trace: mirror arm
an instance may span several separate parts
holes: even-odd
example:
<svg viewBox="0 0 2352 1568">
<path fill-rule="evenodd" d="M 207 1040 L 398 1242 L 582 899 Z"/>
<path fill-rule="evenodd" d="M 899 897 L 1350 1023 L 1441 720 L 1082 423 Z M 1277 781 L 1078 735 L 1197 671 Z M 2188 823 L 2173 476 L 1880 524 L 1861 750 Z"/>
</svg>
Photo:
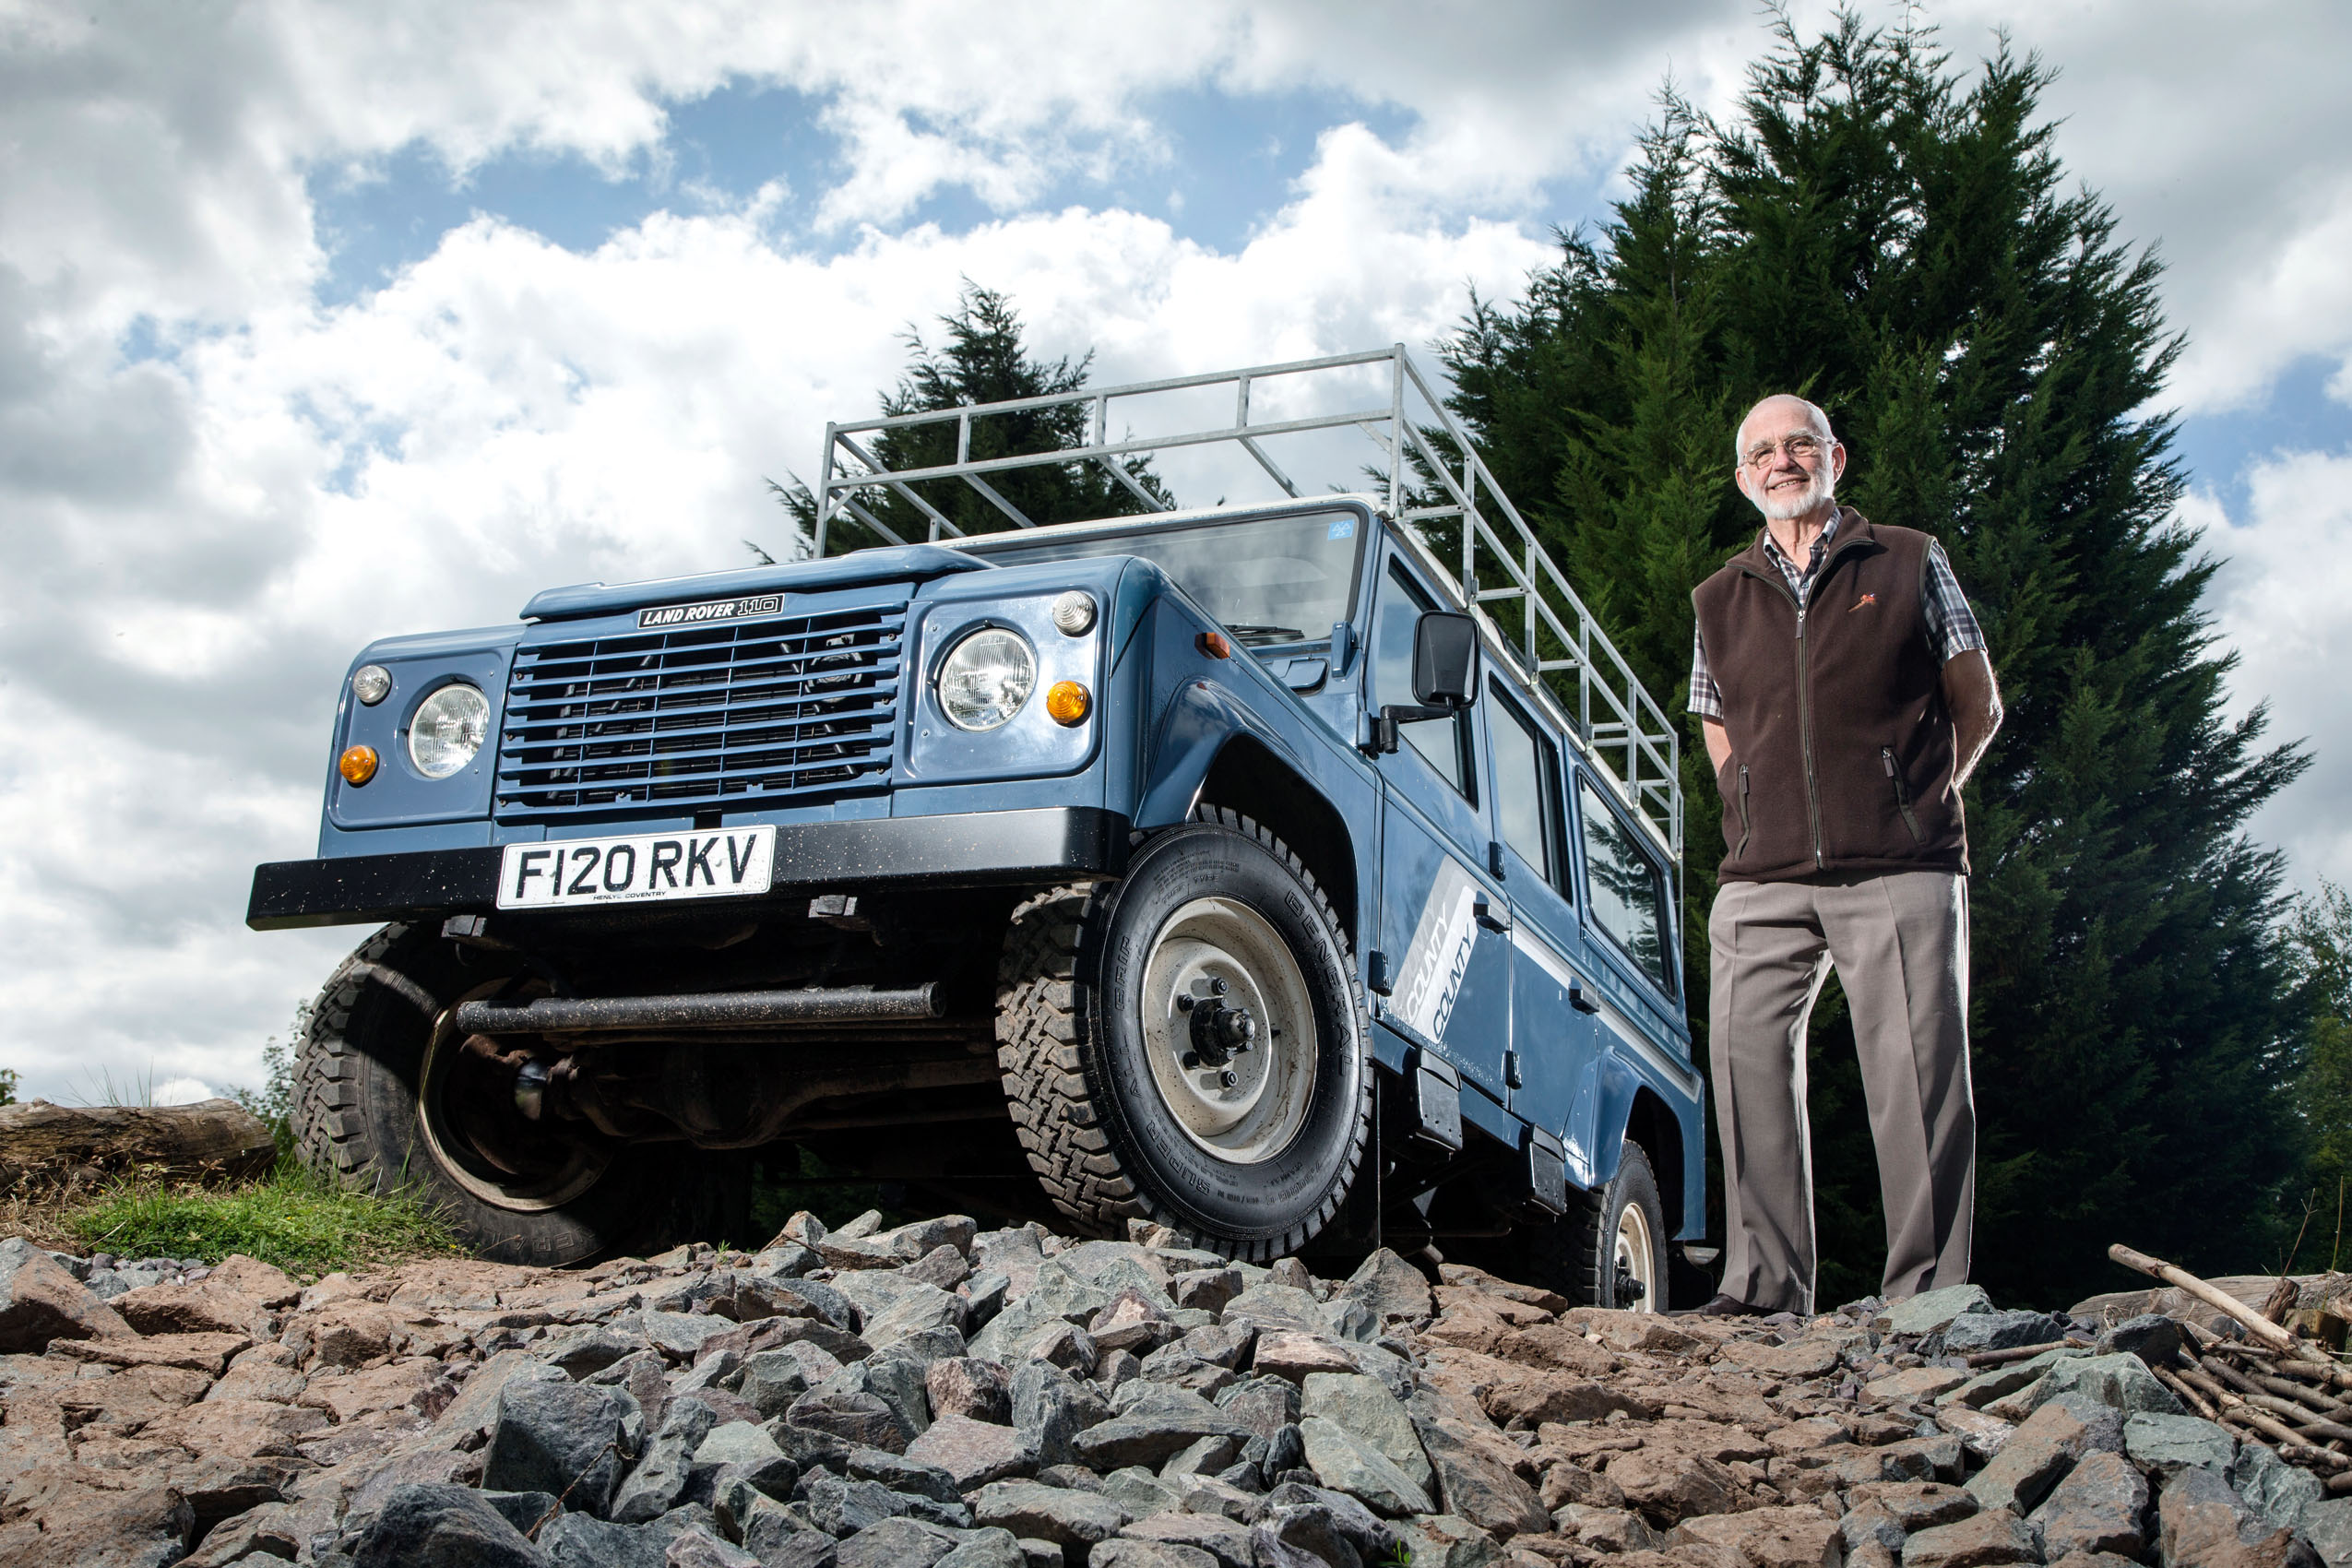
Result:
<svg viewBox="0 0 2352 1568">
<path fill-rule="evenodd" d="M 1412 705 L 1388 705 L 1381 707 L 1371 719 L 1371 737 L 1359 747 L 1369 755 L 1389 754 L 1397 751 L 1400 742 L 1399 722 L 1451 718 L 1464 709 L 1452 707 Z"/>
</svg>

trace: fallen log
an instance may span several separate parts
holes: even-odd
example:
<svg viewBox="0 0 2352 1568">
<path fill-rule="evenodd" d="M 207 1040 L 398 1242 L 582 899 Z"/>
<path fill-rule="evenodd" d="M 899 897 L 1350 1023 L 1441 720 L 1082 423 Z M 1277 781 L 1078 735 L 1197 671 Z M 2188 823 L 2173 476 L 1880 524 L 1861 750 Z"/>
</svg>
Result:
<svg viewBox="0 0 2352 1568">
<path fill-rule="evenodd" d="M 0 1108 L 0 1190 L 77 1183 L 142 1170 L 172 1180 L 237 1180 L 266 1174 L 276 1159 L 275 1143 L 269 1126 L 230 1099 L 214 1099 L 187 1105 L 159 1107 L 116 1106 L 68 1107 L 40 1100 Z"/>
</svg>

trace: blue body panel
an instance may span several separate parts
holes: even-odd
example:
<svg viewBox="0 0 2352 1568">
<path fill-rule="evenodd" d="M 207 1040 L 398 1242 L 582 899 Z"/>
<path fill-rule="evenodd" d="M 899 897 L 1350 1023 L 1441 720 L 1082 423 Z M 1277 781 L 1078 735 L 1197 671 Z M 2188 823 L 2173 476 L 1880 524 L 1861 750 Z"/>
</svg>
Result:
<svg viewBox="0 0 2352 1568">
<path fill-rule="evenodd" d="M 1220 628 L 1155 564 L 1116 553 L 1030 564 L 925 544 L 658 583 L 555 588 L 530 600 L 528 625 L 381 641 L 355 659 L 393 672 L 391 695 L 372 708 L 345 696 L 336 717 L 321 858 L 691 828 L 944 815 L 1083 805 L 1119 814 L 1143 833 L 1185 821 L 1232 747 L 1251 748 L 1252 766 L 1287 773 L 1336 818 L 1354 887 L 1349 919 L 1372 1008 L 1374 1057 L 1395 1070 L 1417 1049 L 1443 1056 L 1460 1071 L 1464 1123 L 1515 1149 L 1529 1124 L 1561 1138 L 1572 1182 L 1596 1188 L 1614 1175 L 1628 1126 L 1652 1098 L 1680 1133 L 1681 1211 L 1669 1226 L 1687 1237 L 1705 1229 L 1700 1083 L 1679 1000 L 1590 923 L 1581 865 L 1536 866 L 1501 842 L 1484 703 L 1460 719 L 1461 766 L 1449 771 L 1425 727 L 1396 752 L 1372 756 L 1360 745 L 1379 706 L 1414 700 L 1395 689 L 1396 588 L 1389 575 L 1410 564 L 1384 521 L 1360 506 L 1364 553 L 1352 615 L 1336 637 L 1218 656 L 1205 636 Z M 639 612 L 681 604 L 718 605 L 717 618 L 903 613 L 894 725 L 873 769 L 836 793 L 766 798 L 756 790 L 669 808 L 651 799 L 526 812 L 501 791 L 498 736 L 509 680 L 542 648 L 643 638 Z M 1062 727 L 1034 699 L 1001 729 L 972 734 L 946 721 L 932 680 L 943 657 L 963 636 L 988 625 L 1015 630 L 1037 654 L 1036 690 L 1075 680 L 1094 698 L 1087 719 Z M 427 781 L 407 762 L 406 719 L 436 685 L 467 680 L 491 698 L 493 742 L 457 778 Z M 1559 817 L 1574 842 L 1581 750 L 1571 734 L 1550 732 L 1561 761 Z M 357 790 L 332 774 L 332 755 L 364 742 L 385 759 L 377 779 Z M 1075 588 L 1095 600 L 1093 624 L 1074 637 L 1053 624 L 1054 599 Z M 1490 650 L 1489 669 L 1500 682 L 1519 672 Z"/>
</svg>

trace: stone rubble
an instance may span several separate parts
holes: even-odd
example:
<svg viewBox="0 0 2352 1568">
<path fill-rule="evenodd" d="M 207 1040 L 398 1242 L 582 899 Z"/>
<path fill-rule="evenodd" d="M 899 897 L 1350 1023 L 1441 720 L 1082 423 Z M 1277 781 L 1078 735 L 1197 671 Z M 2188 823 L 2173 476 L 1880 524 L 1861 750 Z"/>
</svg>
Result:
<svg viewBox="0 0 2352 1568">
<path fill-rule="evenodd" d="M 1386 1251 L 1336 1281 L 1287 1258 L 1267 1268 L 1232 1263 L 1141 1227 L 1130 1241 L 1082 1241 L 950 1216 L 889 1229 L 873 1214 L 832 1231 L 805 1213 L 756 1254 L 695 1247 L 566 1271 L 442 1259 L 304 1287 L 263 1264 L 73 1259 L 0 1241 L 0 1559 L 13 1568 L 74 1565 L 400 1568 L 461 1563 L 537 1568 L 1963 1568 L 2003 1564 L 2352 1564 L 2352 1500 L 2181 1408 L 2142 1357 L 2167 1365 L 2179 1327 L 2000 1310 L 1975 1286 L 1803 1319 L 1668 1319 L 1577 1307 L 1550 1292 L 1449 1263 L 1430 1277 Z M 2026 1359 L 1972 1368 L 1965 1358 L 2056 1345 Z"/>
</svg>

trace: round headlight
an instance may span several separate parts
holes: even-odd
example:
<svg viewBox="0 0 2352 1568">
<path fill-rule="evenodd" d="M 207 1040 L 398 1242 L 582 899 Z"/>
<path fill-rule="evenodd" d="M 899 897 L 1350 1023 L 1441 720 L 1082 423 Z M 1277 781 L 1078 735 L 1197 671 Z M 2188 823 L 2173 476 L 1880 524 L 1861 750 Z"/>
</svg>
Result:
<svg viewBox="0 0 2352 1568">
<path fill-rule="evenodd" d="M 1035 684 L 1036 659 L 1025 638 L 1004 628 L 984 628 L 965 637 L 953 647 L 942 663 L 937 682 L 938 701 L 949 720 L 960 729 L 976 731 L 992 730 L 1010 720 L 1027 702 Z"/>
<path fill-rule="evenodd" d="M 1095 602 L 1091 595 L 1074 589 L 1058 596 L 1052 604 L 1051 614 L 1057 628 L 1064 634 L 1073 636 L 1082 636 L 1093 627 L 1096 616 Z"/>
<path fill-rule="evenodd" d="M 429 778 L 445 778 L 466 767 L 477 754 L 486 737 L 489 706 L 481 692 L 469 684 L 453 683 L 439 688 L 422 702 L 411 721 L 408 743 L 410 759 L 420 773 Z"/>
<path fill-rule="evenodd" d="M 380 665 L 371 664 L 355 671 L 351 678 L 352 692 L 362 705 L 372 707 L 383 701 L 392 686 L 389 671 Z"/>
</svg>

